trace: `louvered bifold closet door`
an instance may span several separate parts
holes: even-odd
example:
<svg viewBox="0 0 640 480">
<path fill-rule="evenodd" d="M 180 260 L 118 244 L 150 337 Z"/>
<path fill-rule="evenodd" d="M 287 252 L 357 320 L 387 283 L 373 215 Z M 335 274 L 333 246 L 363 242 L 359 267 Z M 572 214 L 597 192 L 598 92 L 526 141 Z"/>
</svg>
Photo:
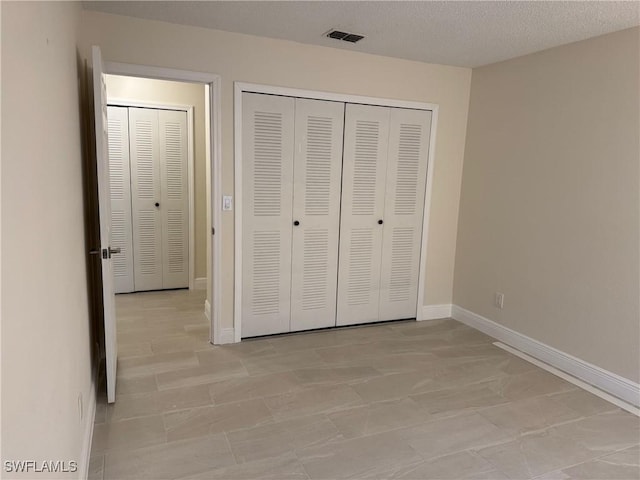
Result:
<svg viewBox="0 0 640 480">
<path fill-rule="evenodd" d="M 344 114 L 344 103 L 304 99 L 295 99 L 295 146 L 293 200 L 292 271 L 291 298 L 291 331 L 296 331 L 335 326 L 340 208 L 340 188 L 342 164 L 342 149 Z"/>
<path fill-rule="evenodd" d="M 120 253 L 112 255 L 112 259 L 115 293 L 126 293 L 134 291 L 134 276 L 132 234 L 130 175 L 129 142 L 128 109 L 124 107 L 118 107 L 108 106 L 108 145 L 110 180 L 111 210 L 111 246 L 120 249 Z"/>
<path fill-rule="evenodd" d="M 431 112 L 396 108 L 392 108 L 391 113 L 383 240 L 381 267 L 380 320 L 392 320 L 416 317 L 418 280 L 420 263 L 424 203 L 431 122 Z"/>
<path fill-rule="evenodd" d="M 382 107 L 346 104 L 345 120 L 341 220 L 340 235 L 337 312 L 337 325 L 347 325 L 378 321 L 379 317 L 378 311 L 380 278 L 380 266 L 383 225 L 378 222 L 383 219 L 384 208 L 390 109 Z"/>
<path fill-rule="evenodd" d="M 160 210 L 162 229 L 162 259 L 163 289 L 184 288 L 189 287 L 189 209 L 187 155 L 187 113 L 183 111 L 158 110 L 159 134 L 159 145 L 161 188 Z"/>
<path fill-rule="evenodd" d="M 294 98 L 244 93 L 242 99 L 242 187 L 243 191 L 242 228 L 242 337 L 248 337 L 289 331 L 290 325 L 292 201 L 294 127 Z"/>
<path fill-rule="evenodd" d="M 162 254 L 162 222 L 160 210 L 155 204 L 160 202 L 161 198 L 158 116 L 157 110 L 138 108 L 129 108 L 131 167 L 132 214 L 133 222 L 134 274 L 136 291 L 163 289 Z"/>
</svg>

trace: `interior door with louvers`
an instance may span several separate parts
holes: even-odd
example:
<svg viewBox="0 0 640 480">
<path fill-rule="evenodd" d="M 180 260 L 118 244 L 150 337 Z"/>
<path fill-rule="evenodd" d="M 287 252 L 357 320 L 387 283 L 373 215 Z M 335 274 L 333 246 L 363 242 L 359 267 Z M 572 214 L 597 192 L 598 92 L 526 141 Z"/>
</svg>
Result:
<svg viewBox="0 0 640 480">
<path fill-rule="evenodd" d="M 295 99 L 295 136 L 293 208 L 291 308 L 291 331 L 296 331 L 335 326 L 340 208 L 340 191 L 344 113 L 344 104 L 330 101 Z"/>
<path fill-rule="evenodd" d="M 396 108 L 391 108 L 389 146 L 381 268 L 380 277 L 381 281 L 379 310 L 380 320 L 391 320 L 415 317 L 420 260 L 425 189 L 426 184 L 427 162 L 431 123 L 431 112 Z"/>
<path fill-rule="evenodd" d="M 163 289 L 162 254 L 162 221 L 160 209 L 161 191 L 159 152 L 158 110 L 140 108 L 129 108 L 131 176 L 134 264 L 134 279 L 136 291 Z"/>
<path fill-rule="evenodd" d="M 337 311 L 337 325 L 348 325 L 379 321 L 378 305 L 379 301 L 380 268 L 384 209 L 390 109 L 386 107 L 346 104 L 345 120 L 341 219 L 340 234 Z"/>
<path fill-rule="evenodd" d="M 294 125 L 294 99 L 289 97 L 242 93 L 242 186 L 243 190 L 242 229 L 242 337 L 247 337 L 286 332 L 290 330 L 292 200 Z"/>
<path fill-rule="evenodd" d="M 158 110 L 161 193 L 159 208 L 162 228 L 162 271 L 163 281 L 162 288 L 166 289 L 177 288 L 186 288 L 189 284 L 188 256 L 189 238 L 189 211 L 187 156 L 187 113 L 182 111 Z"/>
<path fill-rule="evenodd" d="M 121 249 L 119 254 L 113 255 L 112 260 L 115 293 L 126 293 L 134 291 L 134 275 L 132 235 L 131 198 L 130 180 L 129 135 L 128 108 L 108 106 L 108 146 L 110 177 L 111 211 L 111 241 L 112 247 Z"/>
</svg>

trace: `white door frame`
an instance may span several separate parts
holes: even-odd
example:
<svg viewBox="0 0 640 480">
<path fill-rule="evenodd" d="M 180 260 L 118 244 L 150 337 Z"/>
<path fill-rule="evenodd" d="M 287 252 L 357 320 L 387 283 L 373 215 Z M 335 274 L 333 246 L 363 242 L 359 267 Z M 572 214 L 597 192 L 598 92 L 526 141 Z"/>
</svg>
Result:
<svg viewBox="0 0 640 480">
<path fill-rule="evenodd" d="M 194 136 L 194 106 L 190 105 L 167 104 L 151 102 L 144 102 L 122 98 L 110 98 L 108 95 L 108 105 L 119 107 L 145 108 L 178 111 L 184 111 L 187 115 L 187 156 L 188 178 L 188 193 L 189 223 L 188 230 L 189 236 L 188 257 L 188 285 L 190 290 L 195 289 L 195 196 L 194 177 L 195 173 Z"/>
<path fill-rule="evenodd" d="M 105 62 L 105 73 L 109 74 L 136 77 L 205 84 L 209 87 L 209 117 L 210 167 L 210 206 L 212 235 L 207 235 L 209 239 L 207 243 L 211 252 L 210 265 L 211 277 L 211 289 L 208 293 L 208 298 L 212 298 L 211 305 L 205 302 L 205 311 L 210 318 L 210 342 L 214 344 L 220 343 L 222 330 L 220 324 L 221 285 L 220 283 L 221 235 L 221 157 L 221 77 L 215 74 L 160 67 L 112 62 Z"/>
<path fill-rule="evenodd" d="M 435 146 L 437 130 L 439 104 L 335 93 L 265 85 L 241 82 L 234 82 L 234 136 L 235 216 L 235 238 L 234 242 L 235 254 L 234 276 L 235 280 L 234 293 L 234 330 L 235 342 L 241 342 L 242 294 L 242 158 L 242 96 L 243 92 L 258 93 L 360 104 L 404 108 L 431 111 L 432 116 L 427 165 L 427 174 L 423 217 L 422 240 L 420 252 L 420 263 L 416 309 L 416 320 L 423 320 L 423 310 L 427 254 L 428 238 L 433 182 L 433 174 L 435 163 Z"/>
</svg>

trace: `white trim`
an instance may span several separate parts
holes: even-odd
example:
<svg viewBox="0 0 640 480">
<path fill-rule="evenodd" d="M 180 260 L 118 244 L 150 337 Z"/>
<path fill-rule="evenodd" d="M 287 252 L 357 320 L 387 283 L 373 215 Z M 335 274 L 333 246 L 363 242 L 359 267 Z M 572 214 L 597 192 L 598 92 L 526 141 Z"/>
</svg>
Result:
<svg viewBox="0 0 640 480">
<path fill-rule="evenodd" d="M 206 84 L 209 88 L 208 92 L 209 102 L 209 137 L 211 148 L 209 158 L 211 176 L 210 180 L 211 200 L 211 224 L 217 234 L 209 236 L 209 244 L 211 249 L 210 264 L 212 278 L 210 295 L 213 305 L 211 315 L 210 341 L 214 344 L 218 343 L 218 337 L 221 332 L 220 321 L 221 286 L 220 282 L 221 236 L 222 232 L 220 219 L 221 171 L 222 152 L 221 147 L 221 77 L 215 74 L 160 67 L 114 62 L 105 62 L 105 73 L 119 75 Z"/>
<path fill-rule="evenodd" d="M 417 299 L 416 303 L 417 307 L 416 319 L 420 319 L 424 305 L 424 301 L 427 255 L 428 242 L 430 219 L 434 169 L 435 165 L 435 149 L 439 109 L 437 105 L 432 109 L 431 129 L 428 158 L 427 163 L 427 178 L 425 191 L 423 217 L 422 240 L 420 252 Z M 450 310 L 447 317 L 451 316 Z"/>
<path fill-rule="evenodd" d="M 126 63 L 104 61 L 105 73 L 113 75 L 120 75 L 133 77 L 152 78 L 163 80 L 208 84 L 220 80 L 220 76 L 212 73 L 191 71 L 178 69 Z"/>
<path fill-rule="evenodd" d="M 518 350 L 500 342 L 493 342 L 494 345 L 535 365 L 583 389 L 621 408 L 637 416 L 640 416 L 640 410 L 626 402 L 603 391 L 573 376 L 563 372 Z"/>
<path fill-rule="evenodd" d="M 452 309 L 452 317 L 457 320 L 541 361 L 575 377 L 634 406 L 640 406 L 640 385 L 632 381 L 545 344 L 456 305 Z"/>
<path fill-rule="evenodd" d="M 211 207 L 211 225 L 216 234 L 209 237 L 212 239 L 210 261 L 210 270 L 212 275 L 211 288 L 211 296 L 213 304 L 211 333 L 210 337 L 211 343 L 216 344 L 222 343 L 221 311 L 222 295 L 221 277 L 222 251 L 222 224 L 221 220 L 222 190 L 222 148 L 221 144 L 222 134 L 222 115 L 221 78 L 216 76 L 215 81 L 209 83 L 208 95 L 209 99 L 210 141 L 212 160 L 210 172 Z"/>
<path fill-rule="evenodd" d="M 235 92 L 247 92 L 268 94 L 331 101 L 359 104 L 394 107 L 433 111 L 438 109 L 438 105 L 430 103 L 364 96 L 348 94 L 292 88 L 249 83 L 243 82 L 234 82 Z"/>
<path fill-rule="evenodd" d="M 418 293 L 416 305 L 416 319 L 423 319 L 423 309 L 428 238 L 434 166 L 435 166 L 435 147 L 439 108 L 438 104 L 420 102 L 317 91 L 240 82 L 234 82 L 234 175 L 235 205 L 234 245 L 235 251 L 234 274 L 235 281 L 234 290 L 234 320 L 235 342 L 241 342 L 242 276 L 242 126 L 242 93 L 247 92 L 268 94 L 360 104 L 414 109 L 431 111 L 432 115 L 428 157 L 427 162 L 427 177 L 424 202 L 422 238 L 420 257 L 420 267 L 418 281 Z"/>
<path fill-rule="evenodd" d="M 193 105 L 179 104 L 165 103 L 141 101 L 135 99 L 131 99 L 119 97 L 108 97 L 107 102 L 108 106 L 117 106 L 128 107 L 145 108 L 178 111 L 188 111 L 193 109 Z"/>
<path fill-rule="evenodd" d="M 189 210 L 189 251 L 188 255 L 189 269 L 189 290 L 195 289 L 195 198 L 195 130 L 194 107 L 190 106 L 187 112 L 187 133 L 188 137 L 187 141 L 188 147 L 188 190 L 189 194 L 188 198 Z"/>
<path fill-rule="evenodd" d="M 123 98 L 108 98 L 108 105 L 113 106 L 131 107 L 178 111 L 184 111 L 187 115 L 187 155 L 188 191 L 189 225 L 188 224 L 189 236 L 188 267 L 189 271 L 188 275 L 189 289 L 192 290 L 195 288 L 195 169 L 194 110 L 195 106 L 191 105 L 173 104 L 150 102 L 145 102 Z"/>
<path fill-rule="evenodd" d="M 217 337 L 216 345 L 229 344 L 233 343 L 237 343 L 235 339 L 234 328 L 221 328 Z M 206 318 L 210 320 L 211 314 L 211 306 L 208 300 L 205 300 L 204 307 L 204 313 Z"/>
<path fill-rule="evenodd" d="M 80 463 L 78 466 L 79 478 L 82 480 L 88 478 L 92 443 L 94 429 L 97 404 L 97 399 L 96 390 L 97 386 L 95 381 L 97 370 L 95 370 L 92 379 L 89 392 L 89 397 L 86 403 L 86 414 L 84 417 L 86 423 L 84 432 L 81 457 L 80 458 Z"/>
<path fill-rule="evenodd" d="M 441 304 L 439 305 L 424 305 L 421 310 L 421 315 L 416 317 L 416 321 L 424 321 L 440 319 L 446 318 L 450 318 L 452 313 L 452 304 Z"/>
<path fill-rule="evenodd" d="M 243 90 L 241 83 L 235 81 L 234 88 L 234 181 L 235 203 L 234 246 L 235 255 L 234 264 L 234 277 L 235 281 L 234 290 L 234 320 L 235 342 L 241 342 L 242 292 L 242 219 L 243 206 L 242 183 L 242 95 Z"/>
<path fill-rule="evenodd" d="M 235 339 L 235 333 L 233 328 L 222 328 L 220 338 L 218 344 L 228 344 L 237 343 Z"/>
<path fill-rule="evenodd" d="M 193 288 L 197 290 L 205 290 L 207 286 L 207 278 L 205 277 L 199 277 L 194 279 L 194 286 Z"/>
</svg>

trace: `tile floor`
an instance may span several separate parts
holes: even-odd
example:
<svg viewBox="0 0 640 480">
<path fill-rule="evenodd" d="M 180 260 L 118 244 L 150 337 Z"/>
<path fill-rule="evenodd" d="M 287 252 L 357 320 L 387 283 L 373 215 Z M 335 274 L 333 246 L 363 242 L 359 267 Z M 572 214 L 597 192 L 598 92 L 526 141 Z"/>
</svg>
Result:
<svg viewBox="0 0 640 480">
<path fill-rule="evenodd" d="M 90 479 L 335 479 L 339 478 L 466 479 L 638 479 L 640 475 L 640 423 L 636 417 L 492 345 L 492 339 L 453 320 L 417 323 L 412 321 L 242 341 L 237 345 L 214 347 L 208 343 L 208 326 L 203 315 L 204 292 L 175 291 L 118 296 L 117 300 L 119 360 L 116 404 L 107 406 L 102 394 L 97 411 L 90 470 Z"/>
</svg>

